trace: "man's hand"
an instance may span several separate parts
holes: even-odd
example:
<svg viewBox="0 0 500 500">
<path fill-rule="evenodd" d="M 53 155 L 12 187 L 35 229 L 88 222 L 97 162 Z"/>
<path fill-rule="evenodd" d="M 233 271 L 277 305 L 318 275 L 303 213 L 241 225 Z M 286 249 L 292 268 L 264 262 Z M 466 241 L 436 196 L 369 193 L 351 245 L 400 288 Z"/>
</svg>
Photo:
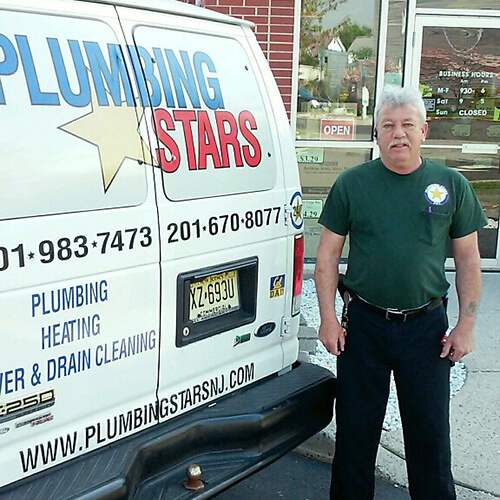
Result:
<svg viewBox="0 0 500 500">
<path fill-rule="evenodd" d="M 474 342 L 473 325 L 470 326 L 462 325 L 459 322 L 452 331 L 449 336 L 444 338 L 442 350 L 440 357 L 443 358 L 448 357 L 451 361 L 456 362 L 460 361 L 461 358 L 473 351 L 474 347 Z"/>
<path fill-rule="evenodd" d="M 319 330 L 319 338 L 329 353 L 339 356 L 345 349 L 345 343 L 346 331 L 340 324 L 336 318 L 331 320 L 321 322 Z"/>
<path fill-rule="evenodd" d="M 459 361 L 464 356 L 472 351 L 474 347 L 474 328 L 475 318 L 478 310 L 481 284 L 480 257 L 478 247 L 477 231 L 460 238 L 452 239 L 452 245 L 456 269 L 456 286 L 459 303 L 459 316 L 457 324 L 443 344 L 441 355 L 442 358 L 448 357 L 453 362 Z"/>
<path fill-rule="evenodd" d="M 317 259 L 315 271 L 315 282 L 319 305 L 321 321 L 319 332 L 319 339 L 324 345 L 328 352 L 338 356 L 344 350 L 345 342 L 345 332 L 339 323 L 336 316 L 335 305 L 335 297 L 338 281 L 338 267 L 345 240 L 345 236 L 340 235 L 324 228 L 321 234 L 317 255 Z"/>
</svg>

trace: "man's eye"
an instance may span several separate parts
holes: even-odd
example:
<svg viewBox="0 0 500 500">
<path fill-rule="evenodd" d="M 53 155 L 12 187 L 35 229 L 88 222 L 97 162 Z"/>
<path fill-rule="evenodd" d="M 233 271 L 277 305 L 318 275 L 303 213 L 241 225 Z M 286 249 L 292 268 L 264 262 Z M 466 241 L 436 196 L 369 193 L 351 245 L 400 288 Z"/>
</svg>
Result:
<svg viewBox="0 0 500 500">
<path fill-rule="evenodd" d="M 406 123 L 405 122 L 404 127 L 409 128 L 413 128 L 415 125 L 412 123 Z"/>
<path fill-rule="evenodd" d="M 384 123 L 383 128 L 387 130 L 391 128 L 392 128 L 392 124 L 385 124 Z"/>
</svg>

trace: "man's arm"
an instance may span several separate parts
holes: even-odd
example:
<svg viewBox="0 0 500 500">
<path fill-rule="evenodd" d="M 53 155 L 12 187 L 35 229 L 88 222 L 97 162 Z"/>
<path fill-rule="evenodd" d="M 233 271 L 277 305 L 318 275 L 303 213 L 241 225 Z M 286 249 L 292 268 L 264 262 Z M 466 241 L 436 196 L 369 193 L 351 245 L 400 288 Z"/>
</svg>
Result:
<svg viewBox="0 0 500 500">
<path fill-rule="evenodd" d="M 452 240 L 453 252 L 456 269 L 456 287 L 459 304 L 459 317 L 456 325 L 451 332 L 441 352 L 441 357 L 448 357 L 453 361 L 457 361 L 474 349 L 474 326 L 480 298 L 481 284 L 480 258 L 478 246 L 477 231 L 466 236 Z"/>
<path fill-rule="evenodd" d="M 315 281 L 317 294 L 319 302 L 321 322 L 319 332 L 319 338 L 329 352 L 338 356 L 344 350 L 345 340 L 345 331 L 341 326 L 336 316 L 335 305 L 335 295 L 337 287 L 339 274 L 338 267 L 343 247 L 345 241 L 345 237 L 324 228 L 322 232 L 317 253 L 317 260 L 315 270 Z"/>
</svg>

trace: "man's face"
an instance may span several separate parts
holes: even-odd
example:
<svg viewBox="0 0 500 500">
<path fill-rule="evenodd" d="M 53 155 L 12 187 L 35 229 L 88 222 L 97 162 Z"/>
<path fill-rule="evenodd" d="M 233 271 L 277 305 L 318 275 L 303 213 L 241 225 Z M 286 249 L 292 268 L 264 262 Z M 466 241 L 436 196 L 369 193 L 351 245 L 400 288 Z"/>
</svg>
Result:
<svg viewBox="0 0 500 500">
<path fill-rule="evenodd" d="M 410 172 L 416 169 L 420 164 L 420 147 L 426 136 L 428 127 L 427 123 L 422 123 L 415 106 L 410 105 L 390 107 L 382 108 L 377 126 L 377 140 L 380 151 L 380 156 L 386 167 L 390 168 L 391 170 L 403 172 Z"/>
</svg>

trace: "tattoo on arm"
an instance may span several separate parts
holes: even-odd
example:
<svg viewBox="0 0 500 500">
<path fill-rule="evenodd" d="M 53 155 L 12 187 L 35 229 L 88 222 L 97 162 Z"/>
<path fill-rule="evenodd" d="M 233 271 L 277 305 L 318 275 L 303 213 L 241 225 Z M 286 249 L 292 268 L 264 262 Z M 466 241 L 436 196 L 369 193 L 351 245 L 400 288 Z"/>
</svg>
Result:
<svg viewBox="0 0 500 500">
<path fill-rule="evenodd" d="M 476 315 L 478 308 L 478 303 L 473 301 L 466 306 L 465 310 L 465 314 L 468 316 L 476 316 Z"/>
</svg>

